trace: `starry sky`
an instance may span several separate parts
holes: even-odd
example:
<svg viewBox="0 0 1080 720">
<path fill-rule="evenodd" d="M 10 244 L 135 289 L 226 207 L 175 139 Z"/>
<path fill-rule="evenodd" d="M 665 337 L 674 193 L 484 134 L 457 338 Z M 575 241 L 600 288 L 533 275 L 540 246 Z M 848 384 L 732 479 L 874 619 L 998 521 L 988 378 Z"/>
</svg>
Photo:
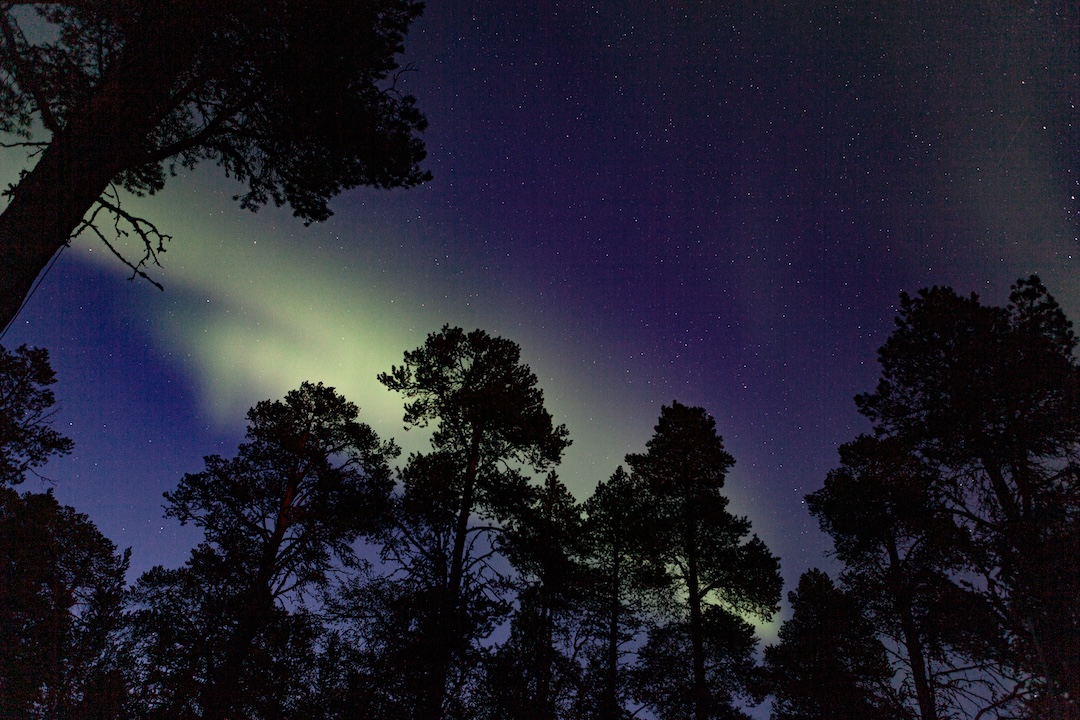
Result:
<svg viewBox="0 0 1080 720">
<path fill-rule="evenodd" d="M 198 534 L 161 517 L 162 494 L 212 452 L 230 456 L 242 438 L 246 408 L 309 381 L 326 381 L 361 406 L 361 418 L 407 449 L 421 449 L 425 437 L 402 431 L 401 402 L 374 379 L 446 322 L 517 341 L 544 389 L 549 409 L 574 438 L 559 475 L 581 498 L 649 439 L 662 406 L 674 400 L 707 408 L 737 462 L 726 484 L 733 506 L 781 559 L 787 590 L 809 566 L 831 567 L 827 542 L 802 502 L 836 463 L 836 447 L 869 429 L 851 399 L 877 382 L 876 350 L 890 334 L 900 291 L 945 284 L 1001 305 L 1015 279 L 1037 272 L 1073 319 L 1080 319 L 1080 113 L 1080 9 L 1066 0 L 657 2 L 642 0 L 594 3 L 432 0 L 409 34 L 400 87 L 416 96 L 431 125 L 425 134 L 433 182 L 407 191 L 354 190 L 335 199 L 330 221 L 306 228 L 286 210 L 241 211 L 230 198 L 239 188 L 209 166 L 174 179 L 159 196 L 127 203 L 174 237 L 154 274 L 166 291 L 135 280 L 92 238 L 78 239 L 60 257 L 2 342 L 47 347 L 58 374 L 56 425 L 76 442 L 76 452 L 45 467 L 57 497 L 88 514 L 117 545 L 133 547 L 133 572 L 183 563 Z M 10 182 L 20 166 L 18 154 L 2 151 L 0 178 Z"/>
</svg>

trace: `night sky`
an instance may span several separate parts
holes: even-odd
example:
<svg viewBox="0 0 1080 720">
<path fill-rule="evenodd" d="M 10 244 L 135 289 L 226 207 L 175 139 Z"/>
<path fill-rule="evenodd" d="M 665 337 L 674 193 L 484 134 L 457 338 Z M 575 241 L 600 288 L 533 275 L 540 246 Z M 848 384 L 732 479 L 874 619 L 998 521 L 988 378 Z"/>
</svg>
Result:
<svg viewBox="0 0 1080 720">
<path fill-rule="evenodd" d="M 157 197 L 129 204 L 175 237 L 154 276 L 166 290 L 133 280 L 98 241 L 79 239 L 62 255 L 2 342 L 47 347 L 59 376 L 57 426 L 76 442 L 76 452 L 45 467 L 59 499 L 87 513 L 117 545 L 133 547 L 133 572 L 183 563 L 198 534 L 161 517 L 162 495 L 211 452 L 231 456 L 243 435 L 245 410 L 260 399 L 279 398 L 304 380 L 324 381 L 361 406 L 361 418 L 408 449 L 422 447 L 424 437 L 402 431 L 402 401 L 374 379 L 446 322 L 516 340 L 544 389 L 548 408 L 574 439 L 559 475 L 581 498 L 650 438 L 662 405 L 675 399 L 710 411 L 736 463 L 726 485 L 734 506 L 781 560 L 787 590 L 808 566 L 830 567 L 827 542 L 802 502 L 836 463 L 836 446 L 870 429 L 851 399 L 877 383 L 876 350 L 891 332 L 899 293 L 938 284 L 1002 305 L 1014 280 L 1037 272 L 1073 319 L 1080 319 L 1080 113 L 1080 10 L 1070 2 L 709 2 L 433 2 L 408 35 L 400 87 L 416 96 L 431 125 L 425 135 L 434 181 L 413 190 L 347 192 L 334 201 L 331 221 L 306 228 L 286 210 L 241 211 L 230 198 L 239 189 L 211 166 L 177 178 Z M 0 176 L 13 178 L 20 156 L 7 149 L 0 157 Z"/>
</svg>

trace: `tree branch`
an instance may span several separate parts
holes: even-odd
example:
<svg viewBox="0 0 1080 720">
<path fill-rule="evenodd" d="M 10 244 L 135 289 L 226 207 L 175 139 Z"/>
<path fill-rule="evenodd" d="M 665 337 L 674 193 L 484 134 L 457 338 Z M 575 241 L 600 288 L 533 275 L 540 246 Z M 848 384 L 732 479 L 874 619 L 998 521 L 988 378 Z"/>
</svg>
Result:
<svg viewBox="0 0 1080 720">
<path fill-rule="evenodd" d="M 0 31 L 3 35 L 4 41 L 9 45 L 16 70 L 15 80 L 29 92 L 38 108 L 44 126 L 55 135 L 60 132 L 60 125 L 46 99 L 32 67 L 28 67 L 25 60 L 19 52 L 14 30 L 5 11 L 0 16 Z M 22 36 L 21 30 L 18 35 Z"/>
<path fill-rule="evenodd" d="M 41 142 L 24 141 L 20 142 L 14 142 L 12 143 L 0 142 L 0 148 L 7 148 L 11 149 L 15 148 L 28 147 L 43 148 L 48 147 L 50 143 L 46 142 Z M 35 152 L 41 152 L 39 150 Z"/>
<path fill-rule="evenodd" d="M 131 214 L 120 207 L 118 190 L 113 186 L 112 203 L 103 196 L 96 201 L 96 206 L 89 217 L 78 226 L 71 237 L 75 237 L 85 230 L 93 232 L 117 258 L 133 271 L 132 279 L 138 275 L 163 291 L 163 286 L 148 276 L 142 268 L 150 261 L 159 267 L 158 254 L 165 252 L 164 243 L 173 237 L 163 233 L 151 222 Z M 97 224 L 97 218 L 102 209 L 112 213 L 114 218 L 113 226 L 118 240 L 123 237 L 128 237 L 133 233 L 142 240 L 145 250 L 144 257 L 134 264 L 122 255 L 106 237 Z M 121 222 L 126 222 L 131 228 L 130 232 L 121 227 Z"/>
</svg>

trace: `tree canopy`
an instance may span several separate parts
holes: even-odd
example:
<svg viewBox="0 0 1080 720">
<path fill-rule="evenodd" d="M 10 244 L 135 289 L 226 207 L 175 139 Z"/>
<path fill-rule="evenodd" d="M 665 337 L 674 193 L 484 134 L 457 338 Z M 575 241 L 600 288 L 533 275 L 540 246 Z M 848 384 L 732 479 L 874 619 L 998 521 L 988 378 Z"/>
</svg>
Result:
<svg viewBox="0 0 1080 720">
<path fill-rule="evenodd" d="M 1038 277 L 1032 276 L 1013 284 L 1007 305 L 994 307 L 940 286 L 902 295 L 895 330 L 879 351 L 882 374 L 875 391 L 855 398 L 859 411 L 874 423 L 874 434 L 841 447 L 841 464 L 807 500 L 847 566 L 843 579 L 851 586 L 874 587 L 887 602 L 870 603 L 881 633 L 891 627 L 904 648 L 922 719 L 965 708 L 1006 713 L 1018 707 L 1032 716 L 1062 719 L 1078 717 L 1079 677 L 1075 648 L 1080 646 L 1080 620 L 1073 601 L 1080 589 L 1077 522 L 1080 517 L 1080 376 L 1073 326 Z"/>
<path fill-rule="evenodd" d="M 935 720 L 959 711 L 969 699 L 957 687 L 979 682 L 972 668 L 987 669 L 981 661 L 994 652 L 992 622 L 979 598 L 955 582 L 970 568 L 965 552 L 969 547 L 966 534 L 934 500 L 934 486 L 938 479 L 933 467 L 897 439 L 863 436 L 839 448 L 841 465 L 828 474 L 823 488 L 807 496 L 809 509 L 833 540 L 836 556 L 844 563 L 843 590 L 861 605 L 861 612 L 872 621 L 877 635 L 888 640 L 894 656 L 894 670 L 901 688 L 901 700 L 914 702 L 920 720 Z"/>
<path fill-rule="evenodd" d="M 209 160 L 247 187 L 235 196 L 242 206 L 253 210 L 269 202 L 289 205 L 305 223 L 329 217 L 328 201 L 343 190 L 365 185 L 386 188 L 416 185 L 429 177 L 418 167 L 425 154 L 419 135 L 426 124 L 412 97 L 395 88 L 404 34 L 423 6 L 411 0 L 346 1 L 276 0 L 272 2 L 188 0 L 164 3 L 123 0 L 70 0 L 60 3 L 0 2 L 0 131 L 11 139 L 3 145 L 27 149 L 29 167 L 7 194 L 10 201 L 0 216 L 0 323 L 7 326 L 51 257 L 79 232 L 90 231 L 111 247 L 121 232 L 142 240 L 144 256 L 125 260 L 137 274 L 163 250 L 167 235 L 151 222 L 122 208 L 122 190 L 141 195 L 161 191 L 169 175 Z"/>
<path fill-rule="evenodd" d="M 742 615 L 768 620 L 777 609 L 782 585 L 778 561 L 759 538 L 750 535 L 750 521 L 727 511 L 728 499 L 720 493 L 734 459 L 724 448 L 713 418 L 702 408 L 673 403 L 663 408 L 646 453 L 626 456 L 642 496 L 641 511 L 634 519 L 642 524 L 646 538 L 641 558 L 654 569 L 661 608 L 667 606 L 669 622 L 654 627 L 642 652 L 639 696 L 666 717 L 692 717 L 696 720 L 736 716 L 735 702 L 752 697 L 754 632 Z"/>
<path fill-rule="evenodd" d="M 50 365 L 47 350 L 40 348 L 30 348 L 24 345 L 12 353 L 0 345 L 0 486 L 17 484 L 23 481 L 27 473 L 44 464 L 51 456 L 67 454 L 72 450 L 73 443 L 50 426 L 55 397 L 50 387 L 57 379 Z"/>
<path fill-rule="evenodd" d="M 247 436 L 232 459 L 211 455 L 166 495 L 166 515 L 201 528 L 204 537 L 179 569 L 152 568 L 125 592 L 126 558 L 83 517 L 45 493 L 19 495 L 9 486 L 70 444 L 49 428 L 53 377 L 44 352 L 24 349 L 0 357 L 2 452 L 9 476 L 0 483 L 0 616 L 0 709 L 13 716 L 291 720 L 503 718 L 747 718 L 747 707 L 772 694 L 774 720 L 834 718 L 1074 720 L 1080 553 L 1075 343 L 1069 322 L 1037 278 L 1018 281 L 1006 307 L 992 307 L 940 287 L 903 297 L 896 330 L 881 350 L 882 378 L 875 391 L 856 399 L 875 429 L 839 447 L 839 463 L 806 499 L 842 566 L 835 582 L 822 571 L 808 571 L 789 597 L 793 613 L 758 665 L 753 618 L 766 621 L 778 609 L 779 561 L 730 508 L 723 489 L 734 461 L 707 410 L 675 402 L 662 408 L 652 438 L 580 503 L 554 472 L 570 437 L 548 412 L 537 378 L 510 340 L 444 326 L 378 380 L 404 397 L 406 427 L 432 426 L 430 447 L 391 470 L 398 449 L 359 421 L 358 408 L 324 385 L 311 383 L 251 409 Z"/>
<path fill-rule="evenodd" d="M 115 545 L 101 534 L 87 516 L 59 503 L 50 491 L 19 494 L 9 486 L 23 482 L 52 456 L 70 452 L 74 443 L 51 427 L 55 398 L 49 386 L 56 381 L 46 350 L 21 346 L 13 353 L 0 346 L 0 649 L 0 716 L 13 718 L 106 717 L 116 716 L 124 702 L 126 679 L 122 665 L 114 652 L 121 627 L 128 553 L 118 553 Z"/>
<path fill-rule="evenodd" d="M 861 720 L 865 718 L 904 720 L 905 715 L 890 682 L 893 674 L 885 647 L 875 636 L 875 626 L 865 612 L 861 600 L 836 587 L 827 574 L 815 569 L 803 573 L 796 589 L 788 594 L 793 616 L 779 629 L 778 643 L 765 649 L 765 663 L 771 691 L 775 697 L 771 716 L 772 720 Z"/>
<path fill-rule="evenodd" d="M 509 610 L 505 573 L 497 559 L 503 553 L 496 540 L 507 522 L 532 518 L 530 501 L 535 495 L 526 473 L 543 471 L 557 464 L 569 440 L 566 427 L 554 425 L 535 375 L 521 359 L 519 345 L 506 339 L 446 326 L 428 336 L 421 347 L 404 354 L 404 363 L 377 377 L 386 387 L 404 395 L 406 427 L 434 426 L 430 452 L 412 454 L 401 473 L 401 491 L 393 500 L 390 524 L 379 538 L 386 575 L 357 590 L 358 606 L 380 617 L 369 625 L 381 636 L 393 638 L 392 647 L 374 672 L 388 680 L 378 683 L 372 704 L 396 706 L 385 697 L 397 688 L 396 714 L 429 719 L 475 716 L 470 688 L 485 652 L 480 643 L 502 622 Z"/>
<path fill-rule="evenodd" d="M 0 487 L 0 648 L 0 717 L 34 719 L 116 717 L 124 703 L 127 680 L 115 649 L 123 623 L 122 612 L 129 553 L 118 553 L 115 545 L 101 534 L 87 516 L 59 503 L 51 493 L 18 493 L 10 488 Z"/>
<path fill-rule="evenodd" d="M 397 455 L 396 445 L 382 442 L 370 427 L 357 421 L 358 408 L 323 384 L 304 383 L 280 401 L 262 401 L 249 411 L 248 441 L 241 445 L 235 458 L 205 457 L 206 471 L 185 475 L 176 490 L 166 493 L 166 514 L 201 527 L 206 536 L 182 569 L 155 568 L 143 576 L 136 587 L 135 639 L 146 661 L 142 671 L 143 686 L 161 688 L 148 696 L 148 705 L 169 713 L 195 707 L 203 719 L 222 720 L 263 698 L 270 704 L 281 703 L 280 688 L 259 679 L 296 659 L 310 640 L 303 615 L 286 611 L 284 600 L 301 605 L 309 591 L 328 585 L 331 570 L 359 566 L 353 544 L 363 533 L 373 534 L 385 517 L 386 499 L 392 485 L 388 461 Z"/>
<path fill-rule="evenodd" d="M 587 567 L 586 604 L 589 622 L 595 639 L 588 658 L 587 676 L 592 685 L 585 698 L 586 707 L 598 720 L 616 720 L 626 716 L 625 708 L 631 692 L 628 667 L 634 641 L 646 624 L 648 597 L 658 580 L 642 558 L 647 539 L 647 528 L 640 523 L 648 499 L 640 492 L 639 481 L 619 466 L 608 480 L 601 480 L 584 504 L 584 563 Z"/>
</svg>

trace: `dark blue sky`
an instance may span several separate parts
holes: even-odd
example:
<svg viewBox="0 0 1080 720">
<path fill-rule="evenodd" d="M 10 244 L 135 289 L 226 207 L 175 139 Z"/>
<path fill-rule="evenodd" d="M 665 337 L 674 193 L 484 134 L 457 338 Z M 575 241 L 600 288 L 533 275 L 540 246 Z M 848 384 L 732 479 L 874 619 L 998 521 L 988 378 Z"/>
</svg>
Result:
<svg viewBox="0 0 1080 720">
<path fill-rule="evenodd" d="M 362 407 L 363 419 L 408 447 L 422 441 L 401 432 L 400 403 L 373 379 L 445 323 L 481 328 L 517 341 L 539 377 L 557 421 L 567 423 L 574 441 L 561 476 L 582 498 L 629 453 L 643 450 L 663 403 L 701 404 L 712 413 L 737 464 L 727 484 L 736 507 L 782 560 L 789 589 L 804 568 L 823 564 L 827 544 L 801 502 L 836 462 L 836 446 L 867 429 L 851 399 L 877 381 L 876 348 L 889 336 L 898 292 L 941 283 L 1000 304 L 1016 278 L 1038 272 L 1072 317 L 1080 318 L 1078 191 L 1080 187 L 1080 12 L 1069 2 L 700 2 L 520 3 L 432 1 L 407 38 L 409 71 L 399 81 L 427 114 L 430 184 L 410 191 L 353 191 L 335 200 L 332 220 L 307 229 L 283 211 L 242 212 L 228 199 L 236 190 L 212 168 L 201 168 L 137 207 L 175 237 L 156 276 L 167 291 L 134 281 L 89 238 L 65 252 L 3 342 L 49 347 L 60 378 L 58 424 L 76 441 L 76 453 L 46 467 L 60 498 L 86 512 L 121 546 L 132 545 L 135 568 L 182 562 L 196 535 L 160 518 L 161 494 L 210 453 L 232 454 L 242 433 L 245 408 L 311 379 L 332 383 Z M 18 157 L 4 151 L 0 174 L 12 176 Z"/>
</svg>

